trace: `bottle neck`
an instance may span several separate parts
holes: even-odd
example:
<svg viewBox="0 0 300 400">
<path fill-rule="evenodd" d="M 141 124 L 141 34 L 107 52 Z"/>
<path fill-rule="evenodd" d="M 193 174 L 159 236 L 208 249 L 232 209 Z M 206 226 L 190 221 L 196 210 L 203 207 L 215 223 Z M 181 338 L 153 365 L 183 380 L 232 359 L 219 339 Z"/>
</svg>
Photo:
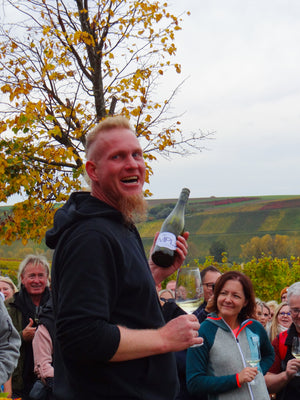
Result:
<svg viewBox="0 0 300 400">
<path fill-rule="evenodd" d="M 185 206 L 188 200 L 189 196 L 189 191 L 185 190 L 183 190 L 180 195 L 177 202 L 176 206 L 177 208 L 177 205 Z"/>
</svg>

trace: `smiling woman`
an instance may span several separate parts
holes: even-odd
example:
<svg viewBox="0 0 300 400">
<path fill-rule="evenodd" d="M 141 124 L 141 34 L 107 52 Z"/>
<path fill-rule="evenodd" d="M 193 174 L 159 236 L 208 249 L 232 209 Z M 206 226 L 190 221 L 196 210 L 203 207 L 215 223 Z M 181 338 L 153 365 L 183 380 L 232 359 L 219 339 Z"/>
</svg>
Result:
<svg viewBox="0 0 300 400">
<path fill-rule="evenodd" d="M 248 277 L 237 271 L 230 271 L 223 274 L 217 281 L 215 286 L 213 302 L 209 309 L 213 312 L 201 325 L 199 333 L 204 339 L 204 345 L 201 347 L 189 349 L 187 356 L 187 386 L 190 393 L 196 396 L 206 393 L 209 398 L 215 398 L 218 393 L 218 399 L 253 399 L 268 400 L 269 396 L 263 376 L 272 364 L 274 357 L 273 350 L 263 326 L 253 318 L 255 313 L 255 298 L 252 283 Z M 260 346 L 261 360 L 256 360 L 257 366 L 247 366 L 245 361 L 253 355 L 255 342 Z M 255 378 L 255 384 L 249 385 Z"/>
<path fill-rule="evenodd" d="M 6 299 L 13 296 L 14 293 L 18 290 L 14 283 L 13 282 L 9 277 L 1 276 L 0 277 L 0 290 L 3 294 L 5 298 Z"/>
<path fill-rule="evenodd" d="M 292 322 L 291 314 L 289 308 L 288 304 L 285 302 L 281 302 L 278 306 L 275 311 L 272 322 L 270 328 L 270 338 L 271 342 L 273 341 L 278 334 L 288 329 L 290 326 Z"/>
</svg>

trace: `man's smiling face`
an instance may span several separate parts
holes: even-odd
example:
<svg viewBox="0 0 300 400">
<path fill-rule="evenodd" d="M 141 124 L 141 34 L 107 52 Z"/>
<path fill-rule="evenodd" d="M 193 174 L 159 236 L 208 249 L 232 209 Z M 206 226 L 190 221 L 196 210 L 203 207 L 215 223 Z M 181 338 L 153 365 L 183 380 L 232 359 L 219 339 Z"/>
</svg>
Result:
<svg viewBox="0 0 300 400">
<path fill-rule="evenodd" d="M 100 134 L 93 145 L 91 160 L 87 162 L 87 168 L 89 175 L 93 182 L 92 187 L 92 193 L 94 196 L 118 209 L 118 205 L 121 199 L 142 194 L 145 177 L 145 165 L 143 157 L 142 150 L 136 137 L 129 129 L 121 128 L 116 128 Z"/>
</svg>

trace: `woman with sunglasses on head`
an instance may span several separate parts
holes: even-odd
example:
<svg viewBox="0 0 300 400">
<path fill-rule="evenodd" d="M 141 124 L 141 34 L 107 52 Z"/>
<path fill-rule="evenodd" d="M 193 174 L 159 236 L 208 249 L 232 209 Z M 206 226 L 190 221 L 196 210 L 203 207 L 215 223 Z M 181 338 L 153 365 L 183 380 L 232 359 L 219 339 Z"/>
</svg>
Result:
<svg viewBox="0 0 300 400">
<path fill-rule="evenodd" d="M 262 400 L 270 400 L 263 376 L 268 370 L 274 361 L 274 352 L 265 330 L 261 324 L 254 319 L 255 313 L 255 298 L 252 283 L 248 277 L 237 271 L 230 271 L 223 274 L 216 282 L 213 301 L 208 318 L 202 323 L 198 333 L 205 339 L 202 347 L 189 348 L 187 354 L 187 385 L 189 392 L 195 396 L 207 393 L 208 399 L 249 400 L 257 399 Z M 257 367 L 248 367 L 246 361 L 253 352 L 255 343 L 260 343 L 261 359 Z M 255 379 L 254 384 L 249 384 Z"/>
</svg>

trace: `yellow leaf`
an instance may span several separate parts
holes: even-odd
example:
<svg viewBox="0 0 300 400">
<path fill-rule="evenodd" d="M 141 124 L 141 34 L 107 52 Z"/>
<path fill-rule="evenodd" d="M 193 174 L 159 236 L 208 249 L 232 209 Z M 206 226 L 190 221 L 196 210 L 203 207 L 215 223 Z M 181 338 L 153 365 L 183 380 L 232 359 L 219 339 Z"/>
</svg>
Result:
<svg viewBox="0 0 300 400">
<path fill-rule="evenodd" d="M 11 92 L 11 87 L 7 84 L 3 86 L 2 85 L 1 89 L 3 93 L 6 93 Z"/>
<path fill-rule="evenodd" d="M 139 115 L 141 110 L 140 111 L 140 107 L 136 107 L 138 108 L 133 109 L 131 112 L 132 115 L 136 117 L 137 116 Z"/>
<path fill-rule="evenodd" d="M 177 73 L 181 73 L 181 65 L 180 64 L 176 64 L 174 65 Z"/>
</svg>

